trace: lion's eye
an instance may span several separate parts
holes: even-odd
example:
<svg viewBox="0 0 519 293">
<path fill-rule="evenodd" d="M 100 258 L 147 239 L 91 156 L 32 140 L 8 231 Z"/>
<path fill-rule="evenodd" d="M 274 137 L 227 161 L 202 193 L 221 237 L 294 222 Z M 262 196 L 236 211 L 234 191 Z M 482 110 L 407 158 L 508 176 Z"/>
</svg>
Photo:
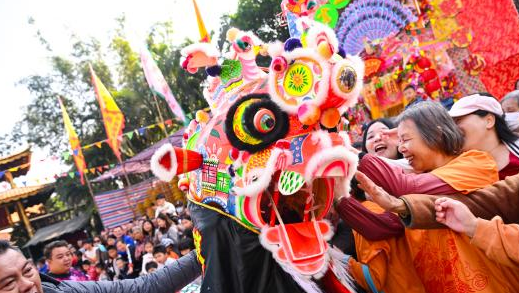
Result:
<svg viewBox="0 0 519 293">
<path fill-rule="evenodd" d="M 279 108 L 275 103 L 271 101 L 268 95 L 250 95 L 242 98 L 235 103 L 230 109 L 227 115 L 226 122 L 226 133 L 229 140 L 234 147 L 240 150 L 245 150 L 253 153 L 264 149 L 279 139 L 284 138 L 288 130 L 288 115 Z"/>
<path fill-rule="evenodd" d="M 270 110 L 262 108 L 254 116 L 254 128 L 258 131 L 262 133 L 268 133 L 274 129 L 276 122 L 276 120 L 274 114 Z"/>
</svg>

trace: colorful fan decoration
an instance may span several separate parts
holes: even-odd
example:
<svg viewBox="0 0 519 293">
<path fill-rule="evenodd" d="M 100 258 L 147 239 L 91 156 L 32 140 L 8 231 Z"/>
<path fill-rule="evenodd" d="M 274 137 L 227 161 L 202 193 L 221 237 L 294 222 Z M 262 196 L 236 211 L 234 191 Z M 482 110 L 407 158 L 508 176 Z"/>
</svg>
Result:
<svg viewBox="0 0 519 293">
<path fill-rule="evenodd" d="M 339 18 L 336 28 L 337 36 L 341 45 L 347 54 L 357 55 L 364 47 L 364 41 L 384 38 L 393 33 L 397 33 L 403 29 L 408 23 L 416 21 L 417 17 L 407 8 L 397 1 L 393 0 L 360 0 L 349 4 L 344 10 Z"/>
</svg>

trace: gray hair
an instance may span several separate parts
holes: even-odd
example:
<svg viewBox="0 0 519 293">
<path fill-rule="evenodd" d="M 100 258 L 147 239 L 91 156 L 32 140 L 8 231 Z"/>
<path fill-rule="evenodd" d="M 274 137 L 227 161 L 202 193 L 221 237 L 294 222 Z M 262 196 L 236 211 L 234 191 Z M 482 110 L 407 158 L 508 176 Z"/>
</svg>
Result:
<svg viewBox="0 0 519 293">
<path fill-rule="evenodd" d="M 505 101 L 510 99 L 514 99 L 519 106 L 519 90 L 515 90 L 511 92 L 510 92 L 504 96 L 500 102 L 501 102 L 501 104 Z"/>
<path fill-rule="evenodd" d="M 427 101 L 413 105 L 407 109 L 397 117 L 397 125 L 406 120 L 410 120 L 414 122 L 419 132 L 422 139 L 429 148 L 439 151 L 447 155 L 458 155 L 462 152 L 462 148 L 464 143 L 464 139 L 461 131 L 447 111 L 440 103 Z"/>
<path fill-rule="evenodd" d="M 135 226 L 137 227 L 133 227 L 131 230 L 132 233 L 143 233 L 143 231 L 141 227 Z"/>
</svg>

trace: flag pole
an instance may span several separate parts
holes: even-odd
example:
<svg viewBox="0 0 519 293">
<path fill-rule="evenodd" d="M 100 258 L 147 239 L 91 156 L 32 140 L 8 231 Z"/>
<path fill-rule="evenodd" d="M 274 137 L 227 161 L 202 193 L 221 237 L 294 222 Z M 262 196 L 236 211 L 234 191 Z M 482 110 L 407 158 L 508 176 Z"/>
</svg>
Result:
<svg viewBox="0 0 519 293">
<path fill-rule="evenodd" d="M 127 187 L 131 187 L 131 183 L 129 179 L 123 162 L 121 158 L 120 149 L 121 137 L 116 137 L 116 135 L 121 135 L 124 127 L 124 116 L 113 99 L 108 89 L 104 86 L 95 73 L 90 63 L 89 65 L 96 97 L 100 106 L 102 116 L 109 144 L 122 167 L 124 176 L 126 180 Z M 133 218 L 136 219 L 136 214 L 131 204 L 126 187 L 124 193 L 133 215 Z"/>
<path fill-rule="evenodd" d="M 153 96 L 156 108 L 158 112 L 159 116 L 160 122 L 163 126 L 163 128 L 162 129 L 164 133 L 166 138 L 168 137 L 168 132 L 167 134 L 165 122 L 162 115 L 158 102 L 158 100 L 155 93 L 152 91 Z"/>
<path fill-rule="evenodd" d="M 132 185 L 129 179 L 125 166 L 120 157 L 121 156 L 117 156 L 117 158 L 123 170 L 123 175 L 126 181 L 127 185 L 128 186 L 124 188 L 125 199 L 126 198 L 129 207 L 132 212 L 134 220 L 138 219 L 137 218 L 137 216 L 135 210 L 132 206 L 131 201 L 127 192 L 127 188 L 131 187 Z"/>
<path fill-rule="evenodd" d="M 99 206 L 98 207 L 97 203 L 95 199 L 95 196 L 93 192 L 93 188 L 92 188 L 90 180 L 89 181 L 87 173 L 84 173 L 84 178 L 88 188 L 90 196 L 91 196 L 94 204 L 98 213 L 100 213 Z M 105 228 L 103 223 L 101 220 L 101 225 Z"/>
</svg>

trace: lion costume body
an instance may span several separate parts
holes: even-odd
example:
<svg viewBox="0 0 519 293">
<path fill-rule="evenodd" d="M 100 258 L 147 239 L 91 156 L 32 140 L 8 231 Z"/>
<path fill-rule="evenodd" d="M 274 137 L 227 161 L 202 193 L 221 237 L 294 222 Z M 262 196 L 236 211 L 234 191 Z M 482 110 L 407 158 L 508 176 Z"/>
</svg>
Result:
<svg viewBox="0 0 519 293">
<path fill-rule="evenodd" d="M 333 234 L 333 227 L 325 218 L 330 210 L 335 194 L 349 194 L 349 185 L 357 166 L 357 156 L 351 152 L 348 134 L 340 131 L 341 115 L 356 102 L 362 87 L 364 67 L 360 58 L 342 54 L 333 30 L 315 23 L 308 28 L 300 39 L 291 38 L 284 43 L 265 44 L 251 33 L 232 29 L 227 34 L 232 47 L 223 59 L 217 50 L 207 43 L 193 44 L 183 50 L 183 68 L 193 73 L 203 67 L 209 75 L 204 93 L 211 109 L 211 116 L 201 111 L 187 128 L 182 149 L 166 145 L 157 151 L 151 161 L 153 173 L 162 180 L 169 181 L 178 174 L 181 178 L 178 186 L 186 191 L 196 229 L 194 234 L 198 255 L 204 271 L 202 292 L 318 292 L 329 287 L 320 279 L 326 275 L 340 281 L 344 290 L 353 292 L 343 263 L 330 255 L 328 241 Z M 256 63 L 257 52 L 268 53 L 272 60 L 269 70 L 261 70 Z"/>
</svg>

